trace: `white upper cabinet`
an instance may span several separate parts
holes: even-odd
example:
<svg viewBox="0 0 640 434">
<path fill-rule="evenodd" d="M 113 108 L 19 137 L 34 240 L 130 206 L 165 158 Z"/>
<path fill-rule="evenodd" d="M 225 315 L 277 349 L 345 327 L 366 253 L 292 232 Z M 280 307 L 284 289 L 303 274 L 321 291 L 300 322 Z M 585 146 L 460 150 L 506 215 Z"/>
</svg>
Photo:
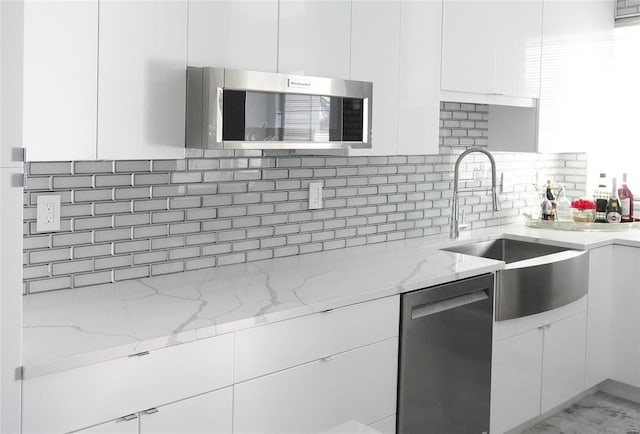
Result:
<svg viewBox="0 0 640 434">
<path fill-rule="evenodd" d="M 527 98 L 538 98 L 540 85 L 540 62 L 542 19 L 542 0 L 510 1 L 470 1 L 446 0 L 444 4 L 442 42 L 442 73 L 441 88 L 446 91 Z"/>
<path fill-rule="evenodd" d="M 350 47 L 351 15 L 351 2 L 342 0 L 335 1 L 317 0 L 280 0 L 278 59 L 278 72 L 319 76 L 337 78 L 349 78 Z"/>
<path fill-rule="evenodd" d="M 17 2 L 0 1 L 0 150 L 0 168 L 22 168 L 23 124 L 22 120 L 23 104 L 23 46 L 24 28 L 23 24 L 24 6 L 23 2 Z"/>
<path fill-rule="evenodd" d="M 402 1 L 401 7 L 399 78 L 398 154 L 437 154 L 439 141 L 440 99 L 440 73 L 442 10 L 442 1 L 417 2 L 413 1 Z"/>
<path fill-rule="evenodd" d="M 24 42 L 23 139 L 29 161 L 92 159 L 96 158 L 97 71 L 98 64 L 98 0 L 81 1 L 24 1 Z"/>
<path fill-rule="evenodd" d="M 612 117 L 616 110 L 611 110 L 611 86 L 613 74 L 611 70 L 613 48 L 612 44 L 614 22 L 612 18 L 615 2 L 585 0 L 581 1 L 546 1 L 544 9 L 541 82 L 539 112 L 539 152 L 582 152 L 597 151 L 603 144 L 611 142 Z"/>
<path fill-rule="evenodd" d="M 98 138 L 97 159 L 142 159 L 185 158 L 185 104 L 187 41 L 187 0 L 163 1 L 105 1 L 100 2 L 99 21 L 98 115 Z"/>
<path fill-rule="evenodd" d="M 376 1 L 353 1 L 352 6 L 351 56 L 351 79 L 373 82 L 373 90 L 372 149 L 351 150 L 349 155 L 397 155 L 398 127 L 398 100 L 400 24 L 400 15 L 401 3 L 393 1 L 384 2 Z"/>
<path fill-rule="evenodd" d="M 189 0 L 188 41 L 188 66 L 206 66 L 272 72 L 277 71 L 278 27 L 278 0 L 246 1 L 227 0 L 219 1 Z"/>
</svg>

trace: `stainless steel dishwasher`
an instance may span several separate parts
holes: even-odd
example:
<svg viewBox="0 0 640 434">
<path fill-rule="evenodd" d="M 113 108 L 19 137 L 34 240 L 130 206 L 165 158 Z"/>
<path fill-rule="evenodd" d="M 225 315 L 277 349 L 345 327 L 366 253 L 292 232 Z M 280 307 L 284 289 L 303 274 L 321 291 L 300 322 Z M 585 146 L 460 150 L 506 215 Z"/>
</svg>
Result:
<svg viewBox="0 0 640 434">
<path fill-rule="evenodd" d="M 494 276 L 488 274 L 403 294 L 401 305 L 401 330 L 398 393 L 397 434 L 480 434 L 489 433 Z"/>
</svg>

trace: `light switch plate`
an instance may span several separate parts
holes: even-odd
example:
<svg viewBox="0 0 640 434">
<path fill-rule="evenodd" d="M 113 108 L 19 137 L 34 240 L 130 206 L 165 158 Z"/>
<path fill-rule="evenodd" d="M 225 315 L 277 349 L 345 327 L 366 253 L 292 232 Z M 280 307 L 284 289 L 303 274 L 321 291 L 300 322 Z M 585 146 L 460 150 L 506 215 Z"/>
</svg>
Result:
<svg viewBox="0 0 640 434">
<path fill-rule="evenodd" d="M 38 232 L 43 232 L 60 231 L 60 195 L 41 195 L 37 197 L 37 223 L 36 228 Z"/>
<path fill-rule="evenodd" d="M 322 194 L 323 182 L 310 182 L 309 185 L 309 209 L 321 209 L 323 205 L 322 198 Z"/>
</svg>

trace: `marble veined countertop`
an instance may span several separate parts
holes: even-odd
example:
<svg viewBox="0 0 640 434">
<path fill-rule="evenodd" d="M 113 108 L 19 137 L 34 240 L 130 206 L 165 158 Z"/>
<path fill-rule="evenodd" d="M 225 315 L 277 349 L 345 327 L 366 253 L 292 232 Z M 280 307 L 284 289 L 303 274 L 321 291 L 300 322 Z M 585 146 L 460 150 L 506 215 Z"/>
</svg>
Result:
<svg viewBox="0 0 640 434">
<path fill-rule="evenodd" d="M 509 238 L 545 242 L 577 249 L 588 249 L 614 243 L 640 247 L 640 232 L 608 233 L 581 233 L 527 228 L 522 225 L 492 228 L 462 233 L 460 240 L 453 242 L 444 236 L 419 238 L 235 265 L 27 296 L 23 308 L 23 362 L 25 378 L 29 378 L 200 339 L 414 290 L 503 269 L 505 264 L 500 261 L 441 251 L 443 247 L 505 236 Z"/>
</svg>

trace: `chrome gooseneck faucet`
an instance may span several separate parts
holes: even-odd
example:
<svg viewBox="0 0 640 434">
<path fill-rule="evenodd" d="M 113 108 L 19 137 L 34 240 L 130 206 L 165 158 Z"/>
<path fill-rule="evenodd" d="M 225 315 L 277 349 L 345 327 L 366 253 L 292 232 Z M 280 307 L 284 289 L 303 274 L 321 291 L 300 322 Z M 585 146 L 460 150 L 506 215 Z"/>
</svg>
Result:
<svg viewBox="0 0 640 434">
<path fill-rule="evenodd" d="M 459 186 L 459 167 L 462 160 L 468 155 L 472 153 L 481 153 L 486 155 L 490 161 L 492 176 L 492 184 L 491 191 L 494 211 L 499 211 L 499 200 L 497 190 L 496 164 L 493 156 L 487 149 L 478 147 L 471 147 L 464 151 L 458 158 L 455 163 L 454 178 L 452 205 L 452 210 L 450 232 L 450 238 L 455 239 L 459 238 L 459 204 L 458 200 Z M 479 191 L 482 189 L 473 189 Z"/>
</svg>

